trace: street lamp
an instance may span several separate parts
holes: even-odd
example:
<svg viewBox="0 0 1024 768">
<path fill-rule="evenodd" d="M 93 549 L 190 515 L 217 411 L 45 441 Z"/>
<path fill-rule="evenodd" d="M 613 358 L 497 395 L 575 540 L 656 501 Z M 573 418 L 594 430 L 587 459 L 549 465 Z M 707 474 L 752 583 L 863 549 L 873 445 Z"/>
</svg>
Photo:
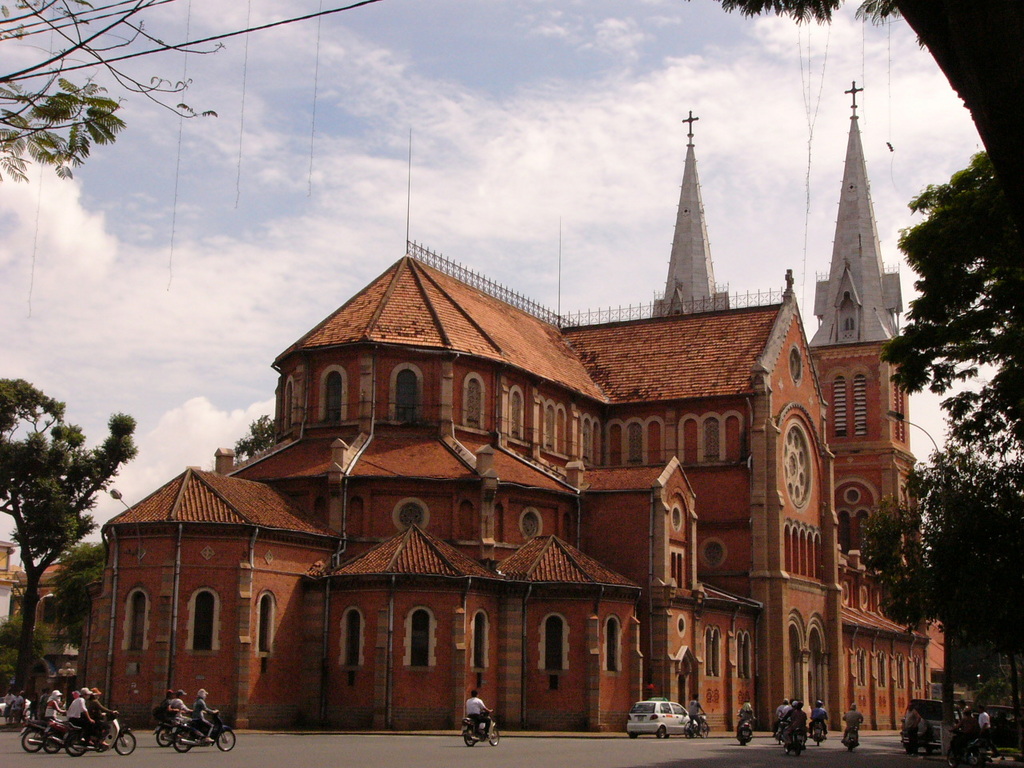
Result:
<svg viewBox="0 0 1024 768">
<path fill-rule="evenodd" d="M 907 419 L 904 413 L 893 410 L 889 410 L 887 414 L 889 418 L 918 428 L 927 436 L 932 443 L 936 453 L 940 453 L 940 450 L 935 440 L 929 432 L 923 427 L 917 423 L 911 422 Z"/>
</svg>

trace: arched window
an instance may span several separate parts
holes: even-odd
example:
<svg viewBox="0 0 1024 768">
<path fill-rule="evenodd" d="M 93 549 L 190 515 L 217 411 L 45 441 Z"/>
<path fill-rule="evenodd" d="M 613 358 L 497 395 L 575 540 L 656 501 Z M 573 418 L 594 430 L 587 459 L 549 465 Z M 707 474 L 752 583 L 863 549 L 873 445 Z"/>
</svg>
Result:
<svg viewBox="0 0 1024 768">
<path fill-rule="evenodd" d="M 270 593 L 266 593 L 260 598 L 259 605 L 259 615 L 258 640 L 257 649 L 259 653 L 269 654 L 272 650 L 273 641 L 274 607 L 274 601 L 273 597 Z"/>
<path fill-rule="evenodd" d="M 343 623 L 344 651 L 343 664 L 347 667 L 356 667 L 361 666 L 362 652 L 362 618 L 360 612 L 355 608 L 349 608 L 344 616 Z"/>
<path fill-rule="evenodd" d="M 416 422 L 419 418 L 419 410 L 420 402 L 418 378 L 414 370 L 406 368 L 398 372 L 395 379 L 395 418 L 400 422 Z"/>
<path fill-rule="evenodd" d="M 619 671 L 620 624 L 616 616 L 609 616 L 606 623 L 605 640 L 605 667 L 606 671 L 613 672 Z"/>
<path fill-rule="evenodd" d="M 833 415 L 834 435 L 837 437 L 845 437 L 847 434 L 847 385 L 845 377 L 839 376 L 833 381 Z"/>
<path fill-rule="evenodd" d="M 479 378 L 475 376 L 469 376 L 466 381 L 464 393 L 463 412 L 465 426 L 480 429 L 483 423 L 483 386 Z"/>
<path fill-rule="evenodd" d="M 415 667 L 425 667 L 430 666 L 432 625 L 431 617 L 428 611 L 422 608 L 412 611 L 410 623 L 409 665 Z"/>
<path fill-rule="evenodd" d="M 888 656 L 883 652 L 878 652 L 877 659 L 877 683 L 880 688 L 886 686 L 887 674 L 886 675 Z"/>
<path fill-rule="evenodd" d="M 592 451 L 593 432 L 590 420 L 585 418 L 582 425 L 582 444 L 581 449 L 582 458 L 584 462 L 591 463 L 593 454 Z"/>
<path fill-rule="evenodd" d="M 840 326 L 839 339 L 843 341 L 854 340 L 857 338 L 856 320 L 857 318 L 857 308 L 853 301 L 849 292 L 845 292 L 839 308 L 839 322 Z"/>
<path fill-rule="evenodd" d="M 550 671 L 564 670 L 564 647 L 563 643 L 564 623 L 560 616 L 551 615 L 544 621 L 544 669 Z"/>
<path fill-rule="evenodd" d="M 850 551 L 851 545 L 851 523 L 850 512 L 843 510 L 838 513 L 838 520 L 839 524 L 838 533 L 839 543 L 841 551 L 845 553 Z"/>
<path fill-rule="evenodd" d="M 867 435 L 867 421 L 866 378 L 863 374 L 857 374 L 853 380 L 853 397 L 854 431 L 855 435 Z"/>
<path fill-rule="evenodd" d="M 292 425 L 294 417 L 294 410 L 295 406 L 294 399 L 294 389 L 293 382 L 289 379 L 285 387 L 283 406 L 283 412 L 282 416 L 285 429 L 289 429 Z"/>
<path fill-rule="evenodd" d="M 544 417 L 543 447 L 549 450 L 554 450 L 555 432 L 555 411 L 554 406 L 549 404 L 545 407 Z"/>
<path fill-rule="evenodd" d="M 718 677 L 720 674 L 720 633 L 717 627 L 710 626 L 705 629 L 705 665 L 706 675 L 712 677 Z"/>
<path fill-rule="evenodd" d="M 479 611 L 474 615 L 473 626 L 473 642 L 472 646 L 473 652 L 471 666 L 476 669 L 483 669 L 487 667 L 487 646 L 488 624 L 486 615 L 483 611 Z"/>
<path fill-rule="evenodd" d="M 857 677 L 857 684 L 862 686 L 866 684 L 867 668 L 867 663 L 866 652 L 862 649 L 858 649 L 856 653 Z"/>
<path fill-rule="evenodd" d="M 190 646 L 193 651 L 217 650 L 216 631 L 218 607 L 216 597 L 212 591 L 203 589 L 195 593 L 192 600 L 191 642 Z"/>
<path fill-rule="evenodd" d="M 752 664 L 752 656 L 751 639 L 749 633 L 745 632 L 740 632 L 737 641 L 737 653 L 738 675 L 741 679 L 749 679 L 751 676 Z"/>
<path fill-rule="evenodd" d="M 627 449 L 628 463 L 635 464 L 639 464 L 643 463 L 643 426 L 638 422 L 631 422 L 627 427 Z"/>
<path fill-rule="evenodd" d="M 523 435 L 523 398 L 521 393 L 517 390 L 513 390 L 510 396 L 509 417 L 510 425 L 509 432 L 512 437 L 518 439 L 522 439 Z"/>
<path fill-rule="evenodd" d="M 703 458 L 705 462 L 713 462 L 721 460 L 720 432 L 720 423 L 718 418 L 714 417 L 709 417 L 704 421 L 703 428 L 703 441 L 704 453 Z"/>
<path fill-rule="evenodd" d="M 140 589 L 133 592 L 129 597 L 128 606 L 127 650 L 145 650 L 146 629 L 148 609 L 148 601 L 145 593 Z"/>
<path fill-rule="evenodd" d="M 334 370 L 329 372 L 326 377 L 324 382 L 325 392 L 325 406 L 324 414 L 326 421 L 334 423 L 340 421 L 342 417 L 343 401 L 343 394 L 344 388 L 342 374 L 338 371 Z"/>
</svg>

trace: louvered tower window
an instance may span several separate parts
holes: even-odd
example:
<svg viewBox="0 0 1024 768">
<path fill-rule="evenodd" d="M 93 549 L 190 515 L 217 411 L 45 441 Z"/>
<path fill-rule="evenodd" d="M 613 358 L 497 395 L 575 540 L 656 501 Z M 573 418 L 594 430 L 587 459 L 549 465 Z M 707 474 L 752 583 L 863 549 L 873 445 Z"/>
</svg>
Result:
<svg viewBox="0 0 1024 768">
<path fill-rule="evenodd" d="M 843 437 L 847 436 L 847 383 L 845 377 L 840 376 L 835 379 L 833 386 L 833 398 L 834 428 L 836 437 Z"/>
<path fill-rule="evenodd" d="M 867 435 L 867 412 L 866 389 L 866 377 L 862 374 L 857 374 L 853 380 L 854 429 L 856 435 Z"/>
<path fill-rule="evenodd" d="M 523 405 L 522 395 L 517 391 L 513 391 L 511 395 L 510 410 L 510 432 L 511 436 L 518 439 L 522 439 L 523 421 L 522 417 Z"/>
<path fill-rule="evenodd" d="M 712 417 L 706 420 L 703 425 L 704 437 L 704 461 L 708 462 L 721 460 L 720 445 L 720 428 L 719 419 Z"/>
</svg>

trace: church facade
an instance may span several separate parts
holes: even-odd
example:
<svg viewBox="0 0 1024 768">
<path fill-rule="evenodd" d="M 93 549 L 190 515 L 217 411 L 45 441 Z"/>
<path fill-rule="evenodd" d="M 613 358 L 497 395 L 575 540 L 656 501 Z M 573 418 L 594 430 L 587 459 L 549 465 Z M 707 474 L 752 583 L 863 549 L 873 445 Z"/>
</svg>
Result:
<svg viewBox="0 0 1024 768">
<path fill-rule="evenodd" d="M 698 695 L 714 728 L 732 728 L 739 705 L 750 700 L 765 728 L 781 698 L 822 699 L 836 713 L 856 700 L 870 727 L 895 728 L 909 698 L 926 695 L 927 637 L 886 620 L 859 555 L 860 525 L 885 496 L 900 496 L 912 461 L 905 431 L 906 402 L 878 355 L 900 312 L 899 281 L 883 269 L 854 114 L 830 277 L 819 285 L 815 305 L 820 328 L 808 339 L 788 275 L 785 289 L 744 307 L 716 287 L 690 135 L 666 292 L 640 319 L 601 318 L 600 323 L 562 318 L 417 246 L 279 356 L 275 448 L 241 466 L 230 451 L 218 451 L 214 471 L 188 469 L 103 527 L 109 555 L 85 650 L 88 673 L 122 711 L 145 716 L 167 687 L 210 690 L 210 701 L 244 728 L 308 724 L 368 730 L 457 727 L 468 692 L 475 688 L 508 728 L 620 730 L 632 702 L 653 694 L 684 702 Z"/>
</svg>

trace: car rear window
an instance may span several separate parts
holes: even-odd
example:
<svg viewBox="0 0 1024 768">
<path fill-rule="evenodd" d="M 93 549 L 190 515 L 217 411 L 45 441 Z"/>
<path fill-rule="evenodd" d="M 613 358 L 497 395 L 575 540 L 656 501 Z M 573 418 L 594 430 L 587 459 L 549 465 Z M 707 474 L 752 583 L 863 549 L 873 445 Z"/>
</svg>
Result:
<svg viewBox="0 0 1024 768">
<path fill-rule="evenodd" d="M 917 710 L 920 715 L 927 720 L 938 721 L 942 721 L 942 702 L 937 700 L 927 700 L 918 699 L 912 700 L 912 704 Z"/>
<path fill-rule="evenodd" d="M 652 702 L 639 702 L 634 704 L 630 711 L 633 714 L 651 714 L 655 712 L 655 704 Z"/>
</svg>

